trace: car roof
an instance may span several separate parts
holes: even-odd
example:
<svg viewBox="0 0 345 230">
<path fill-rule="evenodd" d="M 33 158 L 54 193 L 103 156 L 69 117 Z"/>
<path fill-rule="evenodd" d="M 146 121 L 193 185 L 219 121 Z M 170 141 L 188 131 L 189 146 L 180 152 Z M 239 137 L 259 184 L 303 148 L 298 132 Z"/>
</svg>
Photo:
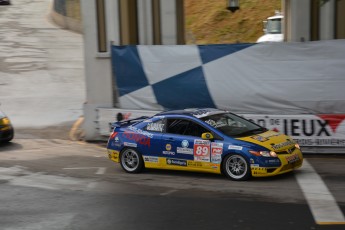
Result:
<svg viewBox="0 0 345 230">
<path fill-rule="evenodd" d="M 183 115 L 200 118 L 208 116 L 214 114 L 218 114 L 226 112 L 226 111 L 218 109 L 212 108 L 192 108 L 188 109 L 174 110 L 162 112 L 155 115 L 155 116 L 174 115 Z"/>
</svg>

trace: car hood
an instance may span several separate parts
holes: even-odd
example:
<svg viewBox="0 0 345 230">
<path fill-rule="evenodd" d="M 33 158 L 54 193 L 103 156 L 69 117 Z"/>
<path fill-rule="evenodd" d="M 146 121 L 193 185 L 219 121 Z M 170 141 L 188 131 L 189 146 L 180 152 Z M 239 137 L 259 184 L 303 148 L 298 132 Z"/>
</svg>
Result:
<svg viewBox="0 0 345 230">
<path fill-rule="evenodd" d="M 270 150 L 278 152 L 285 151 L 285 150 L 290 149 L 294 147 L 296 143 L 293 139 L 286 135 L 274 131 L 270 131 L 270 130 L 263 133 L 250 136 L 247 137 L 237 138 L 236 139 L 256 144 L 264 147 Z"/>
</svg>

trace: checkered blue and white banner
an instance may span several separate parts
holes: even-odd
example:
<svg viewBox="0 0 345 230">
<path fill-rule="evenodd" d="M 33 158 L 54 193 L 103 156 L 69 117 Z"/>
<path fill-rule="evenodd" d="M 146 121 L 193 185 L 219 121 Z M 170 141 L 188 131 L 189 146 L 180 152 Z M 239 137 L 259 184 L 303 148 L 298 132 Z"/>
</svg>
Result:
<svg viewBox="0 0 345 230">
<path fill-rule="evenodd" d="M 323 41 L 299 43 L 240 44 L 226 45 L 209 45 L 135 46 L 112 46 L 112 64 L 118 91 L 120 108 L 154 110 L 179 109 L 194 107 L 212 107 L 229 110 L 236 113 L 259 114 L 345 114 L 345 40 Z"/>
</svg>

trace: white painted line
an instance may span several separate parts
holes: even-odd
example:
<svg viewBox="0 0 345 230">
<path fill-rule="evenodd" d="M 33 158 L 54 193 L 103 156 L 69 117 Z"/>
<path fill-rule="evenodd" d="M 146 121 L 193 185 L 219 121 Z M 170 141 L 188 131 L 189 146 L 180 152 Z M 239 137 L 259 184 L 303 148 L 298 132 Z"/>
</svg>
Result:
<svg viewBox="0 0 345 230">
<path fill-rule="evenodd" d="M 77 167 L 73 168 L 62 168 L 65 170 L 82 170 L 93 169 L 97 169 L 96 173 L 94 174 L 104 174 L 106 170 L 106 168 L 104 167 Z"/>
<path fill-rule="evenodd" d="M 96 173 L 97 174 L 104 174 L 106 170 L 106 168 L 104 167 L 99 167 L 99 168 Z"/>
<path fill-rule="evenodd" d="M 178 190 L 170 190 L 164 193 L 160 193 L 161 196 L 164 196 L 169 195 L 177 191 Z"/>
<path fill-rule="evenodd" d="M 91 182 L 87 185 L 87 189 L 88 191 L 93 189 L 96 188 L 98 183 L 96 182 Z"/>
<path fill-rule="evenodd" d="M 345 219 L 343 214 L 333 196 L 321 178 L 305 158 L 300 173 L 296 173 L 296 178 L 299 185 L 302 190 L 310 208 L 315 221 L 317 224 L 322 225 L 345 224 Z"/>
</svg>

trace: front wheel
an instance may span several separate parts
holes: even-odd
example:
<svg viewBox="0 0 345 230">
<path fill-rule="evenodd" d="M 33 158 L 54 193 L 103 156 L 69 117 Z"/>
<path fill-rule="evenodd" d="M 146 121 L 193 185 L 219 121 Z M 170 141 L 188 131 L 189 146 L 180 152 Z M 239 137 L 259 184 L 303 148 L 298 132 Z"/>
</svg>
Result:
<svg viewBox="0 0 345 230">
<path fill-rule="evenodd" d="M 144 163 L 141 155 L 137 150 L 129 148 L 128 148 L 124 150 L 123 150 L 120 155 L 120 163 L 122 167 L 126 172 L 131 173 L 139 173 L 144 167 Z"/>
<path fill-rule="evenodd" d="M 249 165 L 247 161 L 244 157 L 240 155 L 234 154 L 235 155 L 230 155 L 226 156 L 222 165 L 222 169 L 224 174 L 229 178 L 233 180 L 240 181 L 246 180 L 250 178 L 251 177 L 251 173 Z"/>
</svg>

